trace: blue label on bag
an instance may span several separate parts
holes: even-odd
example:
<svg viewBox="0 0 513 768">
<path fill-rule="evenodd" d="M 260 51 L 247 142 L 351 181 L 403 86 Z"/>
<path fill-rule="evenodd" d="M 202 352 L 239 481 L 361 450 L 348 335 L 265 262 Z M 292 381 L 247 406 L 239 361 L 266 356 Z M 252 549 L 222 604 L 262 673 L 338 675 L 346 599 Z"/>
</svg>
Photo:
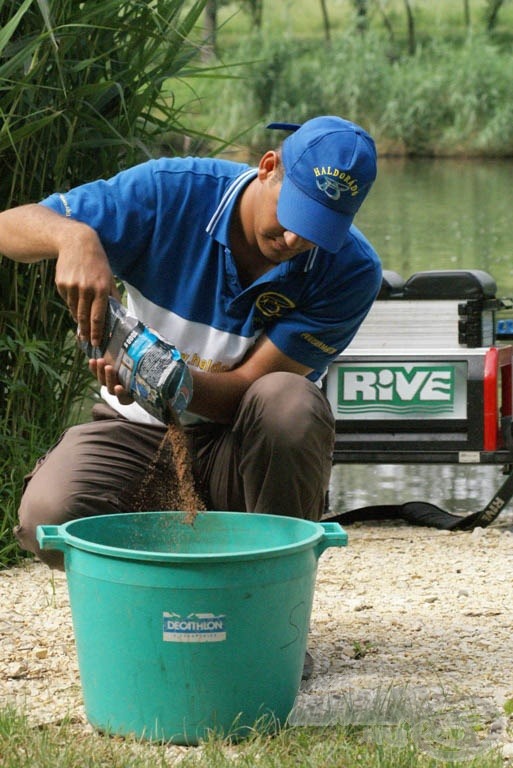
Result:
<svg viewBox="0 0 513 768">
<path fill-rule="evenodd" d="M 148 349 L 154 345 L 158 341 L 158 337 L 148 329 L 144 328 L 143 330 L 135 329 L 127 338 L 124 345 L 130 357 L 136 362 L 138 362 Z"/>
<path fill-rule="evenodd" d="M 225 615 L 216 615 L 212 613 L 192 613 L 185 617 L 175 613 L 163 612 L 163 641 L 168 642 L 220 642 L 226 640 L 226 619 Z"/>
</svg>

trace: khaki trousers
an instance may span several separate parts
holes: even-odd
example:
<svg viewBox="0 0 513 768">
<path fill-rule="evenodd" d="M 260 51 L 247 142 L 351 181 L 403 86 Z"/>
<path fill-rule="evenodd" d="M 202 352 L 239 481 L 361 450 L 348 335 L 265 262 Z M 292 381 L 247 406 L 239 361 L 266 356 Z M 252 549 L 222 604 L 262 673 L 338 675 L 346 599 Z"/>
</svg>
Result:
<svg viewBox="0 0 513 768">
<path fill-rule="evenodd" d="M 295 374 L 277 372 L 260 377 L 247 391 L 241 402 L 233 424 L 225 425 L 210 423 L 185 428 L 189 444 L 195 482 L 207 509 L 275 514 L 318 520 L 322 515 L 331 472 L 334 437 L 334 420 L 325 396 L 316 385 Z M 27 477 L 19 511 L 19 524 L 14 531 L 21 547 L 34 553 L 51 567 L 63 568 L 62 552 L 41 551 L 36 541 L 36 529 L 39 524 L 60 524 L 82 517 L 131 511 L 131 503 L 166 432 L 165 427 L 129 422 L 106 404 L 96 404 L 93 409 L 93 421 L 69 428 L 53 448 L 38 461 L 34 469 Z"/>
</svg>

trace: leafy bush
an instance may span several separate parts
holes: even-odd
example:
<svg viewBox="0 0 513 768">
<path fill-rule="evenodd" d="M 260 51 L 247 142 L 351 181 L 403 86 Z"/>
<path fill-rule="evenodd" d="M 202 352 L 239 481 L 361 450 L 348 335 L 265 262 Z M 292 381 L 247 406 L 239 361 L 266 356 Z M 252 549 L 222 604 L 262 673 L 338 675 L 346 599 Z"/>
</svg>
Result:
<svg viewBox="0 0 513 768">
<path fill-rule="evenodd" d="M 479 155 L 509 154 L 513 148 L 509 129 L 499 137 L 495 125 L 503 123 L 499 116 L 509 111 L 510 100 L 508 94 L 513 73 L 513 57 L 490 43 L 486 38 L 470 38 L 459 48 L 439 41 L 423 48 L 412 58 L 394 65 L 389 100 L 382 117 L 380 129 L 384 136 L 400 140 L 409 154 L 456 154 Z"/>
<path fill-rule="evenodd" d="M 271 37 L 265 38 L 256 33 L 231 55 L 231 62 L 247 61 L 247 65 L 238 65 L 239 80 L 234 81 L 230 99 L 221 99 L 215 89 L 205 95 L 204 106 L 213 116 L 213 131 L 224 125 L 235 135 L 249 125 L 259 127 L 252 132 L 253 147 L 264 146 L 270 141 L 262 126 L 273 120 L 302 121 L 318 114 L 339 114 L 361 123 L 371 131 L 383 151 L 414 155 L 442 155 L 455 154 L 480 155 L 513 154 L 512 142 L 510 85 L 513 77 L 513 55 L 484 36 L 469 36 L 459 43 L 436 38 L 419 44 L 414 55 L 398 52 L 382 32 L 370 31 L 361 36 L 350 30 L 339 35 L 329 44 L 318 41 Z"/>
</svg>

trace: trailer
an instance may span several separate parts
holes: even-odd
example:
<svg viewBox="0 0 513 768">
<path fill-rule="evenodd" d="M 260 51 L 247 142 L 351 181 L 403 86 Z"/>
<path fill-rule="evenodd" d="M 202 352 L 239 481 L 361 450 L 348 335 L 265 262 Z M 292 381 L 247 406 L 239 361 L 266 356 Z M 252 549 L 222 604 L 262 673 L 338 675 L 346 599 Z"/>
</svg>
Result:
<svg viewBox="0 0 513 768">
<path fill-rule="evenodd" d="M 482 511 L 461 518 L 426 503 L 414 507 L 401 504 L 394 508 L 368 508 L 363 516 L 350 511 L 335 517 L 346 522 L 367 517 L 403 516 L 414 522 L 448 528 L 469 528 L 487 525 L 494 520 L 513 495 L 513 346 L 507 342 L 513 338 L 513 320 L 498 317 L 511 311 L 512 300 L 497 298 L 497 284 L 488 273 L 480 270 L 438 270 L 417 272 L 404 281 L 396 272 L 384 271 L 381 292 L 352 342 L 329 367 L 324 386 L 337 424 L 333 463 L 386 464 L 495 464 L 506 477 L 498 491 Z"/>
</svg>

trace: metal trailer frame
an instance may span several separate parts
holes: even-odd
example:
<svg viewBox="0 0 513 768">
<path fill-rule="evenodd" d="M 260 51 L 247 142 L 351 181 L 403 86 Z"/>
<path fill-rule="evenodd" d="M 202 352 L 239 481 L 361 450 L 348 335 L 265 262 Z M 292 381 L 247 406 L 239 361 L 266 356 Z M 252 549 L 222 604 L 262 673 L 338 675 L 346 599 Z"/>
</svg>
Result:
<svg viewBox="0 0 513 768">
<path fill-rule="evenodd" d="M 336 433 L 333 463 L 430 464 L 475 464 L 498 465 L 507 478 L 480 514 L 478 525 L 486 525 L 494 519 L 513 495 L 513 346 L 505 342 L 513 337 L 510 321 L 497 321 L 497 313 L 511 309 L 511 299 L 496 299 L 497 284 L 488 273 L 477 270 L 438 270 L 414 273 L 406 282 L 395 272 L 384 272 L 382 289 L 370 312 L 351 344 L 328 368 L 324 388 L 336 420 Z"/>
</svg>

